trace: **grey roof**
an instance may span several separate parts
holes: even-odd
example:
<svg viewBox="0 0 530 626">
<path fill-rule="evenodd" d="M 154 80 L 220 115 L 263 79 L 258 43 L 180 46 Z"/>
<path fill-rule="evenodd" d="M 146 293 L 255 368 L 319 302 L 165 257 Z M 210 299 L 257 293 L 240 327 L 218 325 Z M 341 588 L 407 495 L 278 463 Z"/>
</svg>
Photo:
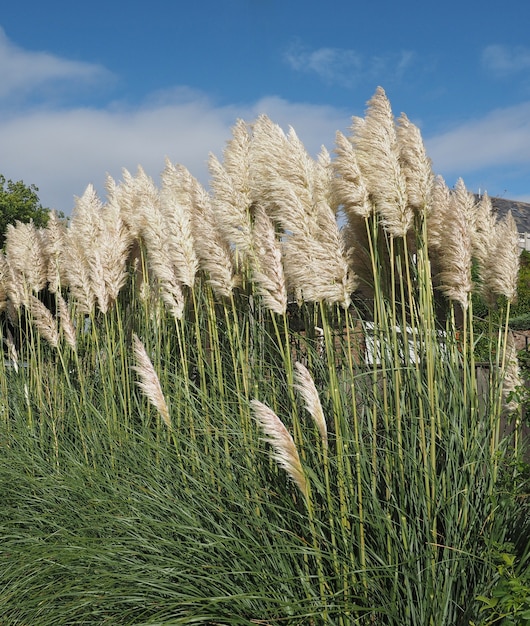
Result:
<svg viewBox="0 0 530 626">
<path fill-rule="evenodd" d="M 530 204 L 528 203 L 499 198 L 490 198 L 494 209 L 498 214 L 499 217 L 504 217 L 510 210 L 520 233 L 526 232 L 530 232 Z"/>
</svg>

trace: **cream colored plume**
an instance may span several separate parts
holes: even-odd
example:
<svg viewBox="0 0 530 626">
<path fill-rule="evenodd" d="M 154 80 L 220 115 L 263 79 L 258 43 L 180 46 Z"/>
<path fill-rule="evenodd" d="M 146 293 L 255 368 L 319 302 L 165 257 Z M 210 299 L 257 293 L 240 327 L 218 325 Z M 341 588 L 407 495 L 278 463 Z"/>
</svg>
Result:
<svg viewBox="0 0 530 626">
<path fill-rule="evenodd" d="M 122 169 L 122 181 L 114 186 L 112 193 L 120 207 L 122 218 L 130 232 L 133 239 L 138 239 L 147 219 L 144 208 L 144 199 L 152 194 L 153 181 L 146 174 L 141 166 L 139 165 L 136 176 L 132 175 L 126 168 Z"/>
<path fill-rule="evenodd" d="M 256 204 L 261 204 L 269 216 L 279 228 L 284 260 L 283 264 L 288 290 L 300 300 L 339 303 L 345 307 L 349 306 L 352 293 L 357 285 L 356 277 L 350 266 L 349 255 L 337 223 L 334 207 L 332 181 L 334 176 L 329 155 L 323 148 L 317 160 L 311 158 L 293 129 L 285 136 L 281 130 L 262 115 L 254 126 L 254 140 L 252 146 L 254 195 Z"/>
<path fill-rule="evenodd" d="M 511 332 L 507 335 L 506 350 L 506 356 L 504 369 L 502 395 L 503 401 L 503 410 L 509 413 L 512 413 L 518 410 L 520 406 L 520 401 L 516 395 L 517 391 L 524 385 L 524 381 L 522 377 L 514 341 L 513 333 Z"/>
<path fill-rule="evenodd" d="M 139 379 L 137 383 L 139 387 L 151 403 L 157 410 L 160 416 L 168 428 L 172 427 L 171 419 L 168 407 L 158 377 L 151 361 L 143 344 L 136 334 L 133 334 L 133 349 L 137 365 L 132 368 L 138 373 Z"/>
<path fill-rule="evenodd" d="M 227 242 L 235 246 L 238 253 L 245 257 L 251 249 L 252 243 L 252 229 L 251 208 L 252 202 L 250 172 L 250 135 L 248 127 L 242 120 L 238 121 L 231 131 L 233 136 L 224 150 L 222 163 L 211 153 L 209 160 L 209 168 L 211 176 L 210 186 L 212 190 L 212 205 L 218 226 Z"/>
<path fill-rule="evenodd" d="M 47 275 L 48 290 L 53 293 L 58 292 L 63 284 L 65 284 L 65 278 L 63 256 L 63 249 L 66 230 L 66 221 L 59 218 L 56 211 L 50 211 L 48 221 L 46 226 L 42 233 L 44 245 L 48 262 Z"/>
<path fill-rule="evenodd" d="M 100 256 L 106 290 L 107 308 L 111 307 L 117 299 L 120 291 L 128 279 L 128 264 L 130 253 L 134 243 L 133 234 L 125 223 L 118 186 L 110 176 L 107 179 L 107 199 L 102 211 L 102 231 L 99 238 L 98 254 Z"/>
<path fill-rule="evenodd" d="M 464 311 L 468 308 L 470 294 L 473 288 L 471 272 L 472 266 L 472 226 L 474 198 L 466 189 L 463 182 L 460 178 L 450 196 L 448 209 L 445 214 L 445 218 L 441 224 L 440 237 L 440 246 L 438 261 L 441 270 L 437 278 L 439 282 L 438 288 L 451 300 L 458 302 Z"/>
<path fill-rule="evenodd" d="M 173 165 L 167 158 L 165 167 L 162 173 L 162 185 L 160 193 L 160 206 L 166 225 L 167 243 L 174 268 L 180 282 L 189 287 L 193 287 L 198 267 L 198 259 L 195 251 L 194 240 L 192 232 L 192 216 L 194 179 L 186 168 L 181 165 Z"/>
<path fill-rule="evenodd" d="M 59 291 L 56 295 L 58 315 L 60 322 L 60 328 L 62 329 L 66 343 L 75 351 L 77 348 L 77 341 L 75 328 L 71 318 L 67 303 Z"/>
<path fill-rule="evenodd" d="M 397 137 L 399 149 L 399 159 L 405 178 L 408 204 L 413 210 L 425 215 L 429 212 L 431 205 L 434 180 L 434 174 L 432 170 L 432 163 L 426 152 L 419 128 L 411 122 L 403 112 L 397 120 Z"/>
<path fill-rule="evenodd" d="M 193 179 L 193 183 L 191 191 L 193 204 L 192 213 L 192 227 L 196 252 L 198 257 L 200 269 L 206 273 L 207 279 L 216 294 L 222 297 L 230 297 L 234 289 L 239 283 L 235 270 L 232 250 L 226 239 L 221 235 L 212 206 L 212 200 L 210 195 L 197 180 Z"/>
<path fill-rule="evenodd" d="M 445 227 L 446 220 L 451 218 L 448 214 L 450 210 L 451 198 L 451 192 L 444 180 L 441 176 L 437 176 L 434 181 L 432 195 L 432 203 L 431 210 L 428 214 L 428 246 L 437 252 L 441 251 L 443 235 Z"/>
<path fill-rule="evenodd" d="M 273 448 L 274 452 L 272 456 L 279 465 L 283 468 L 298 487 L 305 498 L 308 498 L 308 484 L 303 470 L 298 452 L 292 436 L 279 418 L 269 407 L 257 400 L 253 399 L 250 404 L 255 418 L 260 425 L 267 437 L 266 440 Z"/>
<path fill-rule="evenodd" d="M 299 361 L 294 364 L 295 389 L 299 392 L 305 403 L 305 407 L 311 416 L 320 434 L 324 446 L 327 450 L 328 444 L 327 426 L 319 396 L 312 377 L 306 367 Z"/>
<path fill-rule="evenodd" d="M 479 201 L 475 203 L 472 214 L 472 233 L 473 253 L 474 257 L 478 260 L 481 267 L 490 255 L 495 242 L 496 232 L 495 233 L 497 219 L 495 215 L 490 197 L 486 193 L 482 195 Z"/>
<path fill-rule="evenodd" d="M 8 295 L 7 289 L 9 273 L 9 270 L 6 258 L 4 252 L 0 250 L 0 312 L 4 311 L 7 305 L 7 301 Z"/>
<path fill-rule="evenodd" d="M 107 308 L 107 295 L 103 269 L 99 252 L 99 239 L 103 228 L 102 215 L 102 204 L 93 186 L 89 184 L 82 196 L 77 198 L 69 225 L 64 238 L 63 252 L 65 277 L 70 292 L 83 313 L 92 314 L 96 301 L 104 312 Z"/>
<path fill-rule="evenodd" d="M 333 162 L 333 169 L 337 175 L 333 179 L 333 188 L 335 204 L 342 206 L 347 217 L 358 216 L 365 218 L 369 217 L 373 212 L 373 208 L 365 182 L 359 166 L 352 142 L 339 130 L 336 134 L 336 144 L 335 151 L 336 157 Z"/>
<path fill-rule="evenodd" d="M 31 293 L 36 294 L 47 286 L 47 257 L 42 232 L 35 227 L 33 222 L 25 223 L 17 221 L 15 225 L 8 225 L 5 236 L 5 250 L 11 273 L 11 280 L 18 281 L 18 285 L 11 284 L 11 293 L 16 293 L 17 297 L 11 298 L 17 307 L 21 302 L 27 303 L 27 299 Z"/>
<path fill-rule="evenodd" d="M 50 311 L 39 299 L 30 294 L 27 307 L 31 320 L 41 335 L 48 343 L 54 347 L 57 347 L 59 339 L 59 334 L 56 320 Z"/>
<path fill-rule="evenodd" d="M 483 293 L 491 301 L 497 296 L 505 296 L 511 303 L 516 299 L 520 259 L 519 236 L 517 226 L 510 211 L 504 218 L 495 224 L 490 243 L 489 256 L 484 259 L 481 270 L 482 288 Z"/>
<path fill-rule="evenodd" d="M 379 87 L 370 101 L 364 118 L 353 118 L 352 139 L 359 166 L 365 180 L 368 191 L 385 229 L 394 237 L 403 237 L 411 229 L 413 214 L 408 202 L 407 181 L 401 165 L 401 152 L 397 136 L 396 126 L 389 102 L 383 89 Z"/>
<path fill-rule="evenodd" d="M 16 271 L 11 264 L 8 255 L 5 256 L 4 281 L 4 286 L 7 296 L 7 300 L 5 306 L 8 316 L 11 321 L 15 321 L 22 305 L 28 303 L 29 291 L 25 283 L 24 277 L 21 273 Z"/>
<path fill-rule="evenodd" d="M 151 178 L 147 176 L 143 170 L 139 168 L 135 184 L 136 191 L 142 195 L 137 202 L 138 209 L 143 212 L 142 225 L 140 235 L 147 251 L 147 261 L 149 272 L 156 282 L 161 297 L 170 313 L 177 319 L 181 319 L 184 309 L 184 301 L 183 286 L 180 280 L 179 270 L 175 267 L 172 248 L 168 240 L 169 236 L 167 220 L 161 207 L 161 201 L 160 194 Z"/>
<path fill-rule="evenodd" d="M 337 223 L 332 197 L 332 173 L 329 154 L 323 148 L 317 160 L 312 163 L 312 168 L 307 173 L 309 177 L 307 181 L 313 188 L 313 196 L 306 200 L 310 203 L 305 206 L 305 218 L 301 227 L 294 231 L 292 236 L 287 238 L 284 245 L 285 265 L 288 284 L 294 286 L 295 292 L 299 292 L 304 300 L 315 301 L 324 301 L 331 304 L 338 303 L 346 309 L 351 302 L 351 295 L 358 285 L 358 279 L 352 268 L 352 258 L 353 250 L 346 248 L 345 241 Z"/>
<path fill-rule="evenodd" d="M 262 297 L 264 306 L 279 315 L 285 314 L 287 307 L 287 293 L 281 251 L 273 223 L 261 205 L 255 205 L 254 218 L 252 256 L 251 264 L 252 268 L 252 279 L 256 287 L 257 293 Z"/>
</svg>

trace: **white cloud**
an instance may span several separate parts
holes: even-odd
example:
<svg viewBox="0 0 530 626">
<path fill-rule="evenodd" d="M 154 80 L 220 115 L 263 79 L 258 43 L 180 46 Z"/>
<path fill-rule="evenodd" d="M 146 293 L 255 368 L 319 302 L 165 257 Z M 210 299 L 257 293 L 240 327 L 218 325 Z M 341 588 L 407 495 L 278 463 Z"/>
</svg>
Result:
<svg viewBox="0 0 530 626">
<path fill-rule="evenodd" d="M 67 60 L 46 52 L 36 52 L 21 49 L 10 41 L 0 26 L 0 74 L 2 78 L 0 82 L 0 100 L 13 95 L 33 93 L 48 85 L 69 82 L 91 82 L 109 77 L 111 73 L 100 65 Z"/>
<path fill-rule="evenodd" d="M 518 72 L 530 69 L 530 49 L 521 46 L 511 47 L 500 45 L 489 45 L 483 50 L 482 57 L 483 66 L 488 70 L 492 71 L 495 75 L 500 76 L 511 75 Z"/>
<path fill-rule="evenodd" d="M 329 84 L 338 84 L 349 89 L 365 79 L 388 82 L 392 79 L 401 77 L 413 60 L 414 54 L 410 51 L 405 51 L 395 54 L 390 54 L 367 57 L 352 49 L 325 47 L 311 50 L 296 41 L 285 54 L 286 60 L 293 70 L 309 73 L 313 73 Z"/>
<path fill-rule="evenodd" d="M 184 165 L 204 184 L 208 183 L 208 153 L 213 152 L 219 156 L 230 137 L 230 130 L 238 118 L 251 121 L 263 112 L 285 129 L 292 125 L 310 153 L 315 156 L 323 144 L 332 151 L 336 130 L 348 130 L 353 112 L 334 107 L 288 102 L 278 97 L 269 97 L 244 105 L 217 106 L 204 94 L 185 88 L 178 88 L 151 95 L 142 105 L 133 107 L 114 102 L 102 108 L 87 107 L 53 108 L 49 103 L 38 108 L 17 108 L 0 118 L 0 173 L 11 179 L 37 185 L 42 205 L 69 213 L 77 196 L 82 194 L 88 183 L 94 184 L 103 197 L 106 173 L 120 180 L 123 167 L 134 172 L 139 164 L 156 180 L 164 166 L 165 157 Z M 530 163 L 530 101 L 513 107 L 497 110 L 482 119 L 473 120 L 427 139 L 426 144 L 436 171 L 446 176 L 463 176 L 489 168 L 519 171 Z M 105 76 L 105 69 L 95 65 L 72 62 L 44 53 L 25 52 L 10 44 L 0 28 L 0 75 L 5 78 L 0 86 L 0 108 L 6 96 L 63 81 L 68 89 L 73 81 L 99 79 Z M 352 50 L 322 49 L 314 52 L 292 52 L 290 62 L 295 69 L 312 71 L 333 81 L 354 74 L 356 69 L 365 76 L 368 71 L 389 67 L 388 59 L 361 60 Z M 403 72 L 411 61 L 411 56 L 404 53 L 401 59 L 394 59 L 394 72 L 400 63 Z"/>
<path fill-rule="evenodd" d="M 436 170 L 451 173 L 475 172 L 482 168 L 526 164 L 530 164 L 530 101 L 514 106 L 495 110 L 481 119 L 472 120 L 426 140 L 426 145 Z"/>
<path fill-rule="evenodd" d="M 153 97 L 147 105 L 134 109 L 112 106 L 104 110 L 81 108 L 59 111 L 30 111 L 0 123 L 0 145 L 10 147 L 8 159 L 3 151 L 0 172 L 9 178 L 37 185 L 42 205 L 69 213 L 73 205 L 74 196 L 82 194 L 88 183 L 93 183 L 103 196 L 106 172 L 119 181 L 123 167 L 134 172 L 139 164 L 157 181 L 166 157 L 187 167 L 205 185 L 208 181 L 207 159 L 210 151 L 221 157 L 226 141 L 231 137 L 230 130 L 238 118 L 251 121 L 264 112 L 283 128 L 292 125 L 310 152 L 315 155 L 323 142 L 331 149 L 336 129 L 345 129 L 350 122 L 348 114 L 329 107 L 289 103 L 279 98 L 268 98 L 248 106 L 215 107 L 204 95 L 185 89 Z"/>
</svg>

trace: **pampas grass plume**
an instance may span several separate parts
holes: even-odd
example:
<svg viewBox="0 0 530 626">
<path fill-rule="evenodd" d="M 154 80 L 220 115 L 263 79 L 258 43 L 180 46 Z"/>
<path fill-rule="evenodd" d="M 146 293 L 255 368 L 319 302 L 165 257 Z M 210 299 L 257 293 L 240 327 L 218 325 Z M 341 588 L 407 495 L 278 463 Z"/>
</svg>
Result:
<svg viewBox="0 0 530 626">
<path fill-rule="evenodd" d="M 367 187 L 383 225 L 392 237 L 404 237 L 412 225 L 413 213 L 408 203 L 406 178 L 401 165 L 400 152 L 395 123 L 389 101 L 383 89 L 379 87 L 369 102 L 365 118 L 353 118 L 352 139 L 360 168 L 366 181 Z"/>
<path fill-rule="evenodd" d="M 50 311 L 39 299 L 32 295 L 28 299 L 28 309 L 32 320 L 35 326 L 44 339 L 46 339 L 51 346 L 57 347 L 59 340 L 59 334 L 56 320 Z"/>
<path fill-rule="evenodd" d="M 133 344 L 134 356 L 138 365 L 132 367 L 138 374 L 140 379 L 137 384 L 153 406 L 156 408 L 163 421 L 170 430 L 172 427 L 170 413 L 156 372 L 143 344 L 136 334 L 133 334 Z"/>
<path fill-rule="evenodd" d="M 63 333 L 67 344 L 75 351 L 77 347 L 76 331 L 69 312 L 67 303 L 60 292 L 56 292 L 56 297 L 59 317 Z"/>
<path fill-rule="evenodd" d="M 294 364 L 295 389 L 299 392 L 305 403 L 305 407 L 311 416 L 317 427 L 321 437 L 324 446 L 327 450 L 328 442 L 327 426 L 319 396 L 312 377 L 306 367 L 299 361 Z"/>
<path fill-rule="evenodd" d="M 222 235 L 216 221 L 216 217 L 213 209 L 211 196 L 197 180 L 193 178 L 192 192 L 192 227 L 196 250 L 199 261 L 199 268 L 206 273 L 208 282 L 216 294 L 222 297 L 229 297 L 239 282 L 236 276 L 232 251 L 228 242 Z"/>
<path fill-rule="evenodd" d="M 263 299 L 263 303 L 267 308 L 280 315 L 286 314 L 287 306 L 287 293 L 282 262 L 281 251 L 276 237 L 274 225 L 261 205 L 256 205 L 254 215 L 254 228 L 253 233 L 254 239 L 252 264 L 252 276 L 258 293 Z"/>
<path fill-rule="evenodd" d="M 279 465 L 283 468 L 298 487 L 307 500 L 308 494 L 308 485 L 294 441 L 291 435 L 285 426 L 279 418 L 269 407 L 254 398 L 251 402 L 251 406 L 255 418 L 267 436 L 266 441 L 271 444 L 274 450 L 273 457 Z"/>
</svg>

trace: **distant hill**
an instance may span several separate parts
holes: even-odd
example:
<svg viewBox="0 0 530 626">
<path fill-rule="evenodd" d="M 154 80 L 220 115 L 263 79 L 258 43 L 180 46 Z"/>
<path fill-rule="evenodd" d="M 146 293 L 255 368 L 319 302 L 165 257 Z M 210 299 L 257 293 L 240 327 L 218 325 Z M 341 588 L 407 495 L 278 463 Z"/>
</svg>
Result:
<svg viewBox="0 0 530 626">
<path fill-rule="evenodd" d="M 530 203 L 521 202 L 500 198 L 496 198 L 492 197 L 491 200 L 494 210 L 498 213 L 499 217 L 503 217 L 509 211 L 511 211 L 520 233 L 526 232 L 530 232 Z"/>
</svg>

